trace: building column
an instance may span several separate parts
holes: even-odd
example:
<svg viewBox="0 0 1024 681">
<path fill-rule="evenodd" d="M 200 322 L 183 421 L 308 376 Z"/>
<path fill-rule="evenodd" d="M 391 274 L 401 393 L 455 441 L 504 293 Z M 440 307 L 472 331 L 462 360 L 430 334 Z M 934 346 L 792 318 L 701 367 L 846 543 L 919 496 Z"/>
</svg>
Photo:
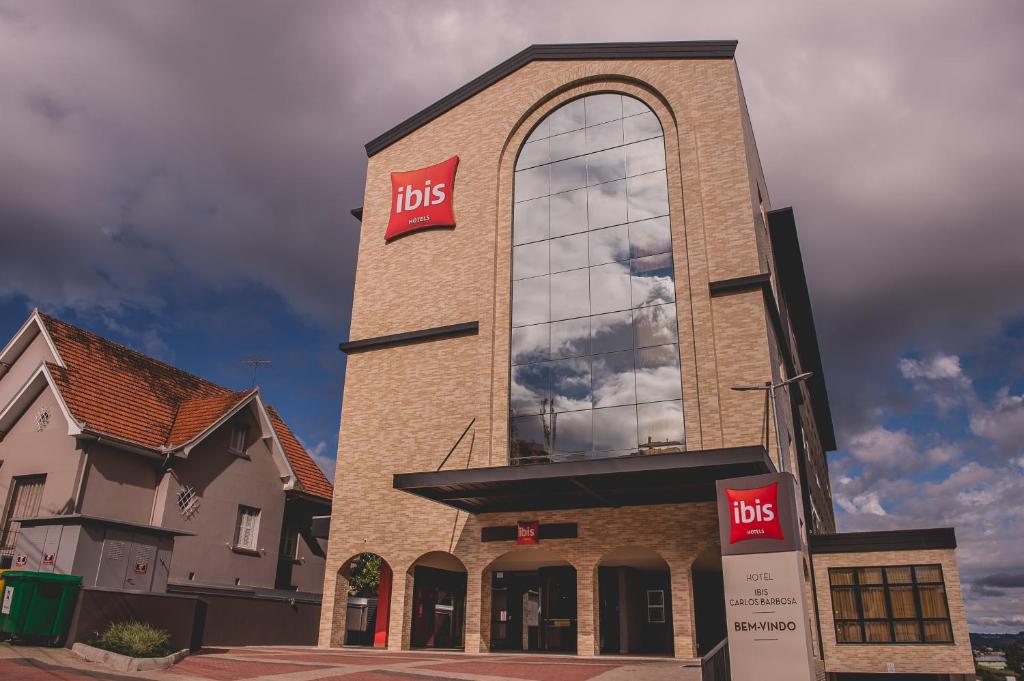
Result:
<svg viewBox="0 0 1024 681">
<path fill-rule="evenodd" d="M 671 571 L 671 598 L 673 625 L 674 647 L 674 657 L 691 659 L 697 657 L 696 635 L 694 601 L 692 587 L 692 576 L 689 564 L 672 563 L 670 567 Z"/>
<path fill-rule="evenodd" d="M 492 593 L 492 573 L 489 569 L 476 573 L 480 575 L 479 590 L 479 599 L 480 609 L 477 614 L 478 630 L 478 648 L 471 648 L 467 639 L 466 651 L 485 653 L 490 651 L 491 635 Z"/>
<path fill-rule="evenodd" d="M 335 579 L 325 579 L 325 588 L 322 599 L 320 625 L 318 643 L 319 647 L 340 647 L 344 645 L 347 610 L 347 599 L 349 584 L 348 580 L 341 574 L 341 569 L 336 569 L 335 574 Z"/>
<path fill-rule="evenodd" d="M 393 572 L 391 588 L 391 609 L 387 650 L 409 650 L 411 638 L 411 624 L 414 580 L 407 570 L 398 570 L 393 568 Z"/>
<path fill-rule="evenodd" d="M 479 571 L 474 569 L 467 569 L 467 583 L 465 601 L 464 626 L 464 651 L 469 652 L 475 652 L 481 650 L 481 600 L 482 596 L 481 589 L 481 575 Z"/>
<path fill-rule="evenodd" d="M 599 600 L 596 593 L 597 585 L 595 576 L 596 572 L 596 566 L 589 564 L 576 566 L 577 586 L 577 655 L 589 657 L 598 654 L 599 639 L 596 634 L 598 629 L 597 620 L 599 615 L 598 608 Z"/>
</svg>

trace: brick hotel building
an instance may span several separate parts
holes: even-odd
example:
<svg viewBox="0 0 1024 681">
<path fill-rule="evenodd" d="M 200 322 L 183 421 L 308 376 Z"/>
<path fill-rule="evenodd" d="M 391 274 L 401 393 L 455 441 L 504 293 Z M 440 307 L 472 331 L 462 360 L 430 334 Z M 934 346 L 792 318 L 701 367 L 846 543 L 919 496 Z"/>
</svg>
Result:
<svg viewBox="0 0 1024 681">
<path fill-rule="evenodd" d="M 711 654 L 727 635 L 715 481 L 777 471 L 793 473 L 799 494 L 806 600 L 818 677 L 855 678 L 894 672 L 957 678 L 974 673 L 951 528 L 836 535 L 826 455 L 837 446 L 792 209 L 771 207 L 734 57 L 735 41 L 532 46 L 368 143 L 368 166 L 360 238 L 345 388 L 321 625 L 321 646 L 351 644 L 350 580 L 367 553 L 382 558 L 370 642 L 393 649 L 428 647 L 496 651 L 669 655 L 692 660 Z M 732 388 L 784 381 L 811 372 L 811 376 L 777 389 L 774 412 L 764 391 Z"/>
</svg>

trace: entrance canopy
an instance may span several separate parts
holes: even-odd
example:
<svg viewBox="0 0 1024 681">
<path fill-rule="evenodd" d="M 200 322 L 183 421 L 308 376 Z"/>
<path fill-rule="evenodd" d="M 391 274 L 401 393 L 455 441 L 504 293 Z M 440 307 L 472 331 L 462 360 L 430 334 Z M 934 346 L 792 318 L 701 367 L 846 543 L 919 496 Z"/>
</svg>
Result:
<svg viewBox="0 0 1024 681">
<path fill-rule="evenodd" d="M 715 480 L 773 472 L 774 467 L 762 445 L 668 454 L 601 459 L 568 462 L 394 474 L 394 488 L 472 513 L 611 507 L 706 501 L 715 501 Z"/>
</svg>

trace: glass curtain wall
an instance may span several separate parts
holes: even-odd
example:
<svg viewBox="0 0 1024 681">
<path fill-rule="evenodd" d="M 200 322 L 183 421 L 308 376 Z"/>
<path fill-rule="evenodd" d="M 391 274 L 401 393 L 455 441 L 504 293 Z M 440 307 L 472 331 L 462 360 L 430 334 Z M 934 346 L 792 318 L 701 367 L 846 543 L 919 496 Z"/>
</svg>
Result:
<svg viewBox="0 0 1024 681">
<path fill-rule="evenodd" d="M 517 158 L 514 191 L 510 405 L 511 462 L 529 463 L 682 451 L 684 437 L 673 267 L 663 131 L 656 115 L 643 103 L 626 95 L 601 93 L 574 100 L 551 112 L 530 134 Z"/>
</svg>

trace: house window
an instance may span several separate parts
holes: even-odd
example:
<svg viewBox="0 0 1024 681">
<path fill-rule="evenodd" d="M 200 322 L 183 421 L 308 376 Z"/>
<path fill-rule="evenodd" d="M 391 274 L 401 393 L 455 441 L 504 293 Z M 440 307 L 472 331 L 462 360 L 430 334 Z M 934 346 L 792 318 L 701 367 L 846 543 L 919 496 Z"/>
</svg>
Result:
<svg viewBox="0 0 1024 681">
<path fill-rule="evenodd" d="M 42 475 L 15 477 L 12 482 L 12 489 L 0 536 L 0 565 L 7 565 L 14 551 L 21 520 L 37 517 L 39 513 L 46 476 Z"/>
<path fill-rule="evenodd" d="M 247 427 L 239 425 L 232 428 L 231 433 L 229 449 L 232 453 L 241 454 L 245 452 L 247 433 Z"/>
<path fill-rule="evenodd" d="M 856 568 L 831 568 L 829 572 L 837 643 L 860 644 L 922 643 L 953 643 L 953 638 L 941 565 L 915 565 Z"/>
<path fill-rule="evenodd" d="M 282 530 L 282 537 L 280 553 L 280 557 L 291 559 L 297 559 L 300 533 L 297 526 L 285 524 Z"/>
<path fill-rule="evenodd" d="M 659 118 L 640 100 L 614 93 L 598 93 L 568 102 L 542 119 L 523 145 L 516 161 L 513 216 L 510 397 L 510 451 L 513 464 L 675 452 L 683 450 L 684 434 L 674 273 L 664 138 Z"/>
<path fill-rule="evenodd" d="M 665 616 L 665 595 L 664 590 L 647 590 L 646 594 L 647 598 L 647 619 L 648 623 L 663 623 L 666 621 Z"/>
<path fill-rule="evenodd" d="M 183 485 L 177 495 L 177 505 L 182 516 L 186 519 L 190 519 L 195 516 L 198 512 L 200 504 L 200 498 L 196 489 L 188 485 Z"/>
<path fill-rule="evenodd" d="M 238 509 L 238 518 L 235 544 L 237 548 L 252 550 L 257 550 L 260 514 L 260 510 L 256 508 L 240 505 Z"/>
</svg>

